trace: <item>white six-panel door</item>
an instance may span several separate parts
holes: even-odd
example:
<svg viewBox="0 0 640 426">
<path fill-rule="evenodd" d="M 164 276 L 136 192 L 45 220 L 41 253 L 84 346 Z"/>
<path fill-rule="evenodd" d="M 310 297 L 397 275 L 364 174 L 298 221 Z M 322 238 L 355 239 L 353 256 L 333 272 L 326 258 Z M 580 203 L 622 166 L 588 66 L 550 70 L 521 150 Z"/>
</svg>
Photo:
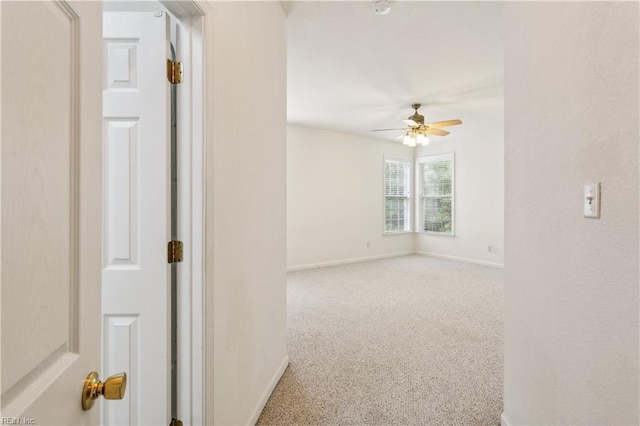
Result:
<svg viewBox="0 0 640 426">
<path fill-rule="evenodd" d="M 84 412 L 80 404 L 83 380 L 89 372 L 100 370 L 101 204 L 102 185 L 101 180 L 101 4 L 96 2 L 2 2 L 0 6 L 1 24 L 1 214 L 1 350 L 2 421 L 26 424 L 50 425 L 96 424 L 99 420 L 99 406 Z"/>
<path fill-rule="evenodd" d="M 123 402 L 104 401 L 103 425 L 161 425 L 169 423 L 170 340 L 169 335 L 170 289 L 167 244 L 169 237 L 169 137 L 169 85 L 166 75 L 166 61 L 168 57 L 168 17 L 165 13 L 143 12 L 105 12 L 103 20 L 104 53 L 103 98 L 104 130 L 104 236 L 103 259 L 103 374 L 108 375 L 123 371 L 129 372 L 129 390 Z"/>
</svg>

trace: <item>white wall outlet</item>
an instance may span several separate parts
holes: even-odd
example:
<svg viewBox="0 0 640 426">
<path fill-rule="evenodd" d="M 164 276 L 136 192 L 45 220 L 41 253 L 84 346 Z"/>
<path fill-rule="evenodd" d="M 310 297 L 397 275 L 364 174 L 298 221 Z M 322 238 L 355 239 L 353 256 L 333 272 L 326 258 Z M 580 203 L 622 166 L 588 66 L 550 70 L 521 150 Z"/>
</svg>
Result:
<svg viewBox="0 0 640 426">
<path fill-rule="evenodd" d="M 594 184 L 588 184 L 584 185 L 583 196 L 583 203 L 584 217 L 591 218 L 600 218 L 600 183 L 596 183 Z"/>
<path fill-rule="evenodd" d="M 368 240 L 366 243 L 366 247 L 369 248 L 370 247 L 370 243 Z"/>
</svg>

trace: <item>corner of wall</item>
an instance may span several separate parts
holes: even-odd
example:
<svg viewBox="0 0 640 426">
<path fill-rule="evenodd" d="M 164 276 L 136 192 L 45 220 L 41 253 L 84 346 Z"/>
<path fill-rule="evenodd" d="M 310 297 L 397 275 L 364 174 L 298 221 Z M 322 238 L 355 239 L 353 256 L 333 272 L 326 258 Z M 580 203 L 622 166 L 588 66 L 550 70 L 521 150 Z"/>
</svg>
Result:
<svg viewBox="0 0 640 426">
<path fill-rule="evenodd" d="M 284 360 L 280 364 L 263 392 L 262 391 L 262 396 L 257 403 L 252 415 L 251 414 L 250 420 L 245 424 L 251 425 L 255 425 L 257 422 L 268 400 L 287 368 L 289 364 L 289 357 L 285 356 Z"/>
<path fill-rule="evenodd" d="M 507 417 L 505 413 L 503 412 L 501 415 L 501 426 L 511 426 L 511 423 L 509 422 Z"/>
</svg>

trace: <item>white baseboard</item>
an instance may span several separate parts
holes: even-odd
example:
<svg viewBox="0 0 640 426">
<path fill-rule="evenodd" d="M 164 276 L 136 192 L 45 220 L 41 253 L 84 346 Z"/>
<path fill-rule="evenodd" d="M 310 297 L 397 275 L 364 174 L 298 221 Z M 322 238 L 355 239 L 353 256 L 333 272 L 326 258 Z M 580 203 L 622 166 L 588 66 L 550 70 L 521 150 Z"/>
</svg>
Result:
<svg viewBox="0 0 640 426">
<path fill-rule="evenodd" d="M 250 420 L 247 424 L 251 425 L 255 425 L 267 402 L 272 393 L 282 376 L 284 372 L 289 364 L 289 358 L 287 355 L 274 374 L 257 405 L 252 416 Z"/>
<path fill-rule="evenodd" d="M 501 415 L 501 426 L 511 426 L 511 424 L 508 420 L 504 412 Z"/>
<path fill-rule="evenodd" d="M 323 267 L 328 266 L 333 266 L 368 261 L 396 257 L 405 256 L 415 254 L 411 251 L 397 253 L 378 255 L 355 258 L 325 262 L 303 265 L 288 267 L 287 270 L 289 272 L 301 270 L 311 269 Z"/>
<path fill-rule="evenodd" d="M 492 267 L 499 268 L 504 268 L 503 264 L 496 263 L 467 258 L 453 256 L 421 251 L 417 251 L 413 254 L 415 254 L 423 256 L 439 258 L 451 260 L 461 262 L 474 264 Z"/>
</svg>

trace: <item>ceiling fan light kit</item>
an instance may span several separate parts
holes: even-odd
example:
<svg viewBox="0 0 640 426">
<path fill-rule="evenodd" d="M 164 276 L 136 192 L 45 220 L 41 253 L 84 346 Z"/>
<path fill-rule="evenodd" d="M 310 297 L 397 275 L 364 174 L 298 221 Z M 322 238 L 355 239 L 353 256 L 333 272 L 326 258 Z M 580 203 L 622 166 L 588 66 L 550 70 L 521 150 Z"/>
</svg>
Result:
<svg viewBox="0 0 640 426">
<path fill-rule="evenodd" d="M 403 144 L 412 147 L 419 145 L 425 146 L 429 144 L 429 140 L 427 135 L 423 133 L 412 131 L 414 130 L 409 130 L 403 137 Z"/>
<path fill-rule="evenodd" d="M 375 14 L 380 15 L 385 15 L 389 13 L 391 9 L 391 5 L 390 1 L 386 0 L 373 0 L 372 3 L 372 8 Z"/>
<path fill-rule="evenodd" d="M 424 116 L 418 113 L 421 104 L 412 104 L 412 108 L 414 109 L 414 114 L 402 121 L 410 127 L 407 129 L 377 129 L 373 131 L 405 130 L 405 134 L 397 138 L 402 139 L 404 144 L 413 147 L 420 145 L 424 146 L 429 144 L 429 140 L 428 135 L 447 136 L 449 132 L 439 128 L 462 124 L 461 120 L 457 119 L 441 121 L 424 124 Z"/>
</svg>

